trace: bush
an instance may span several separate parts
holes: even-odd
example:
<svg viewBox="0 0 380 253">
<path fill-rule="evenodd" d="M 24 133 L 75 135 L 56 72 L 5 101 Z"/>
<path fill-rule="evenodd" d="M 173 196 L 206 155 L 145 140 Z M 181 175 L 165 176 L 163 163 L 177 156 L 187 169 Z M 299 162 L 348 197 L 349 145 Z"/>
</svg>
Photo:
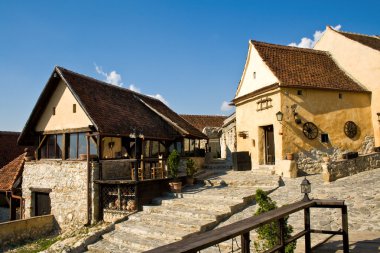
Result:
<svg viewBox="0 0 380 253">
<path fill-rule="evenodd" d="M 255 231 L 258 233 L 258 239 L 260 240 L 254 242 L 254 245 L 257 252 L 263 252 L 277 245 L 279 240 L 278 239 L 279 229 L 277 221 L 267 224 L 262 226 Z M 258 189 L 255 196 L 258 207 L 257 212 L 256 210 L 255 216 L 262 214 L 268 211 L 273 210 L 277 208 L 276 202 L 271 199 L 262 189 Z M 285 240 L 290 238 L 293 231 L 292 226 L 287 224 L 288 217 L 286 217 L 284 225 L 285 227 L 284 234 Z M 285 253 L 293 253 L 296 247 L 296 241 L 287 245 L 285 249 Z"/>
<path fill-rule="evenodd" d="M 178 152 L 174 149 L 171 153 L 168 158 L 168 165 L 169 173 L 172 178 L 176 179 L 178 175 L 178 169 L 180 161 L 180 156 Z"/>
<path fill-rule="evenodd" d="M 195 163 L 194 160 L 190 158 L 191 159 L 187 159 L 186 164 L 186 172 L 187 176 L 192 177 L 193 177 L 193 176 L 197 170 L 195 167 Z"/>
</svg>

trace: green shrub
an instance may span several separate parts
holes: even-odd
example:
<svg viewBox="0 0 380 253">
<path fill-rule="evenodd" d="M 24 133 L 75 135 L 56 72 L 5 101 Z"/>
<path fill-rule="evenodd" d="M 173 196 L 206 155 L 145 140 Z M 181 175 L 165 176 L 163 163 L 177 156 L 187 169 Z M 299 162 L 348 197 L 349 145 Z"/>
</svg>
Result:
<svg viewBox="0 0 380 253">
<path fill-rule="evenodd" d="M 168 165 L 169 173 L 172 178 L 176 179 L 178 175 L 178 169 L 180 161 L 180 156 L 178 152 L 174 149 L 171 153 L 168 158 Z"/>
<path fill-rule="evenodd" d="M 274 246 L 278 245 L 278 239 L 279 229 L 277 221 L 275 221 L 262 226 L 255 231 L 258 233 L 258 239 L 260 240 L 254 242 L 254 245 L 257 252 L 264 252 L 269 249 L 274 247 Z M 262 189 L 258 189 L 255 196 L 258 207 L 256 211 L 255 216 L 262 214 L 268 211 L 273 210 L 277 208 L 276 202 L 271 199 Z M 285 221 L 284 226 L 285 226 L 284 233 L 285 240 L 290 238 L 293 231 L 292 226 L 287 224 L 288 217 L 285 217 Z M 296 241 L 287 245 L 285 249 L 285 253 L 293 253 L 296 247 Z"/>
<path fill-rule="evenodd" d="M 187 176 L 192 177 L 193 177 L 193 176 L 197 170 L 196 171 L 195 164 L 194 160 L 190 158 L 191 159 L 187 159 L 186 164 L 186 172 Z"/>
</svg>

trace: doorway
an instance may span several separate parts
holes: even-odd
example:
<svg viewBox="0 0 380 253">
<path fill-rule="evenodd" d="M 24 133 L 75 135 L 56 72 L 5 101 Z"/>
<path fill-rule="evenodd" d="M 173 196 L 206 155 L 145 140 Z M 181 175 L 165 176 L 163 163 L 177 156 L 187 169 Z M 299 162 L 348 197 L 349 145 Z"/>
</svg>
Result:
<svg viewBox="0 0 380 253">
<path fill-rule="evenodd" d="M 274 165 L 275 163 L 275 153 L 274 136 L 273 125 L 268 125 L 270 126 L 264 126 L 263 128 L 264 130 L 265 146 L 264 150 L 265 154 L 265 164 L 268 165 Z"/>
<path fill-rule="evenodd" d="M 34 192 L 34 216 L 38 216 L 50 214 L 51 212 L 51 202 L 50 198 L 49 193 L 43 192 Z"/>
</svg>

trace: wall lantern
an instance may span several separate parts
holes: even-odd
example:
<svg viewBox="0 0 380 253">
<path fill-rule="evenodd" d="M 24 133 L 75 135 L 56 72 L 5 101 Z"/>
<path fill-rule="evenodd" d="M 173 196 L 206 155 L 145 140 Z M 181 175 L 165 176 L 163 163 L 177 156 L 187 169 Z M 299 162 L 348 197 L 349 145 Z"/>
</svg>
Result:
<svg viewBox="0 0 380 253">
<path fill-rule="evenodd" d="M 377 113 L 378 119 L 379 123 L 380 121 L 380 113 Z"/>
<path fill-rule="evenodd" d="M 280 122 L 283 120 L 283 113 L 280 111 L 276 113 L 277 120 Z"/>
<path fill-rule="evenodd" d="M 301 193 L 304 193 L 304 196 L 303 201 L 310 201 L 310 199 L 308 195 L 311 191 L 311 183 L 307 180 L 306 175 L 301 184 Z"/>
</svg>

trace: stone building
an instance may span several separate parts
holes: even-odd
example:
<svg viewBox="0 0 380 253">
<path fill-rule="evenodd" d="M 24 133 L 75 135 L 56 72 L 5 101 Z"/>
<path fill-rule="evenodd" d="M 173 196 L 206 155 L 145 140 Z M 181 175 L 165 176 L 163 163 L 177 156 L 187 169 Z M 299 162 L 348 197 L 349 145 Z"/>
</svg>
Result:
<svg viewBox="0 0 380 253">
<path fill-rule="evenodd" d="M 223 152 L 221 149 L 220 137 L 221 135 L 221 129 L 223 125 L 223 121 L 228 117 L 223 116 L 213 115 L 181 115 L 184 119 L 190 123 L 200 131 L 208 137 L 208 141 L 203 143 L 202 148 L 205 148 L 211 157 L 217 158 L 221 158 L 221 152 Z"/>
<path fill-rule="evenodd" d="M 148 198 L 160 193 L 161 188 L 168 185 L 164 166 L 165 158 L 175 148 L 182 156 L 191 157 L 198 153 L 201 141 L 207 137 L 160 101 L 156 99 L 82 75 L 60 67 L 55 67 L 24 128 L 18 141 L 22 145 L 36 145 L 35 160 L 25 163 L 22 182 L 22 193 L 25 200 L 25 218 L 48 213 L 53 213 L 60 228 L 64 230 L 90 223 L 101 218 L 120 217 L 134 210 Z"/>
<path fill-rule="evenodd" d="M 236 132 L 236 117 L 235 113 L 234 113 L 224 120 L 223 125 L 221 131 L 220 141 L 221 145 L 221 158 L 223 158 L 229 161 L 232 161 L 232 154 L 237 151 L 237 146 L 236 139 L 237 141 Z"/>
<path fill-rule="evenodd" d="M 380 91 L 379 87 L 380 73 L 380 37 L 375 35 L 366 35 L 335 30 L 329 26 L 327 26 L 326 31 L 321 38 L 315 45 L 315 49 L 328 51 L 341 68 L 353 78 L 359 82 L 372 92 L 371 107 L 371 120 L 374 132 L 375 146 L 380 146 L 380 129 L 379 125 L 380 105 Z"/>
<path fill-rule="evenodd" d="M 325 51 L 306 49 L 277 45 L 255 41 L 249 41 L 248 54 L 240 83 L 233 101 L 236 107 L 237 151 L 249 151 L 253 168 L 257 168 L 261 166 L 280 168 L 284 170 L 295 168 L 295 162 L 284 163 L 286 154 L 294 155 L 298 169 L 312 173 L 321 171 L 320 161 L 324 152 L 336 160 L 343 151 L 355 151 L 360 150 L 364 142 L 374 136 L 371 115 L 371 92 L 360 82 L 344 71 L 331 55 Z"/>
</svg>

